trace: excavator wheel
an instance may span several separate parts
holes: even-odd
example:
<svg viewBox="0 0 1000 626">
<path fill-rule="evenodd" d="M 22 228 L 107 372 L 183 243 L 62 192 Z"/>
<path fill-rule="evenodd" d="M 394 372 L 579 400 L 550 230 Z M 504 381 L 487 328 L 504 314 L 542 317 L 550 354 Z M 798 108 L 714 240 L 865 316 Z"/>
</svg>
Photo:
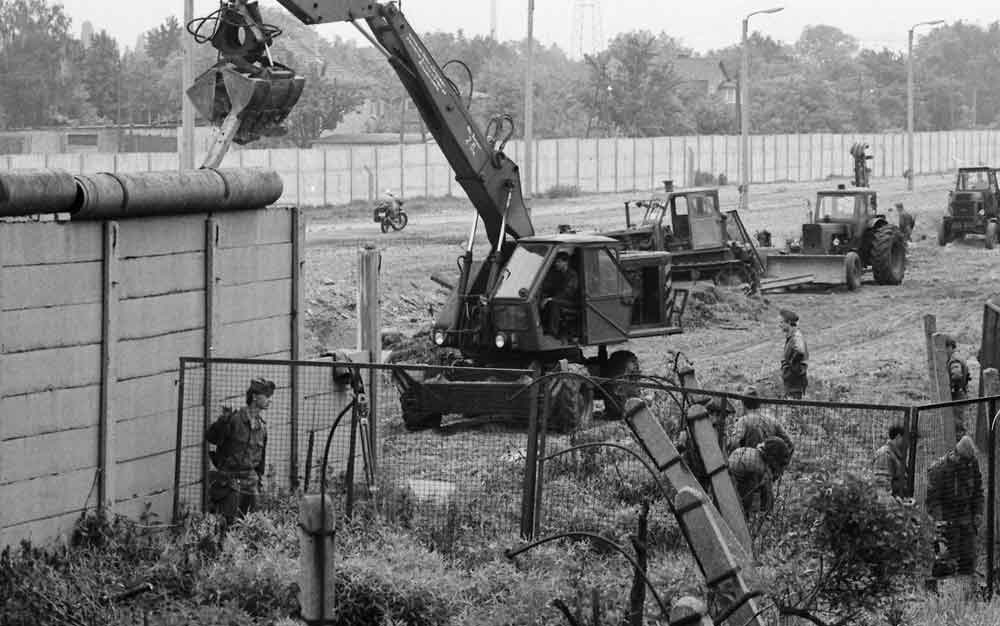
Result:
<svg viewBox="0 0 1000 626">
<path fill-rule="evenodd" d="M 592 425 L 594 410 L 594 389 L 583 379 L 573 376 L 568 376 L 554 379 L 550 399 L 551 411 L 549 425 L 552 429 L 563 432 L 588 428 Z M 584 365 L 575 363 L 567 363 L 562 360 L 553 372 L 564 371 L 588 376 L 588 371 Z"/>
<path fill-rule="evenodd" d="M 881 285 L 897 285 L 901 283 L 905 274 L 906 256 L 906 246 L 901 231 L 895 226 L 888 224 L 884 224 L 876 229 L 872 242 L 872 247 L 870 256 L 873 274 L 876 282 Z"/>
<path fill-rule="evenodd" d="M 601 378 L 612 379 L 619 379 L 623 382 L 608 382 L 603 385 L 611 397 L 606 399 L 604 414 L 605 419 L 621 419 L 624 406 L 628 398 L 639 396 L 639 389 L 633 384 L 626 382 L 638 375 L 640 371 L 638 357 L 630 351 L 620 350 L 611 354 L 601 373 Z"/>
</svg>

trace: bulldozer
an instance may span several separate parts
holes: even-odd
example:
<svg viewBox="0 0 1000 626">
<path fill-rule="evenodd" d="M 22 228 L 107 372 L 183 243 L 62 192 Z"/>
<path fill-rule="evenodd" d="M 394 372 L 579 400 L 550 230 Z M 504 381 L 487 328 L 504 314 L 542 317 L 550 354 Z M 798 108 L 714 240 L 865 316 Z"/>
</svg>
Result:
<svg viewBox="0 0 1000 626">
<path fill-rule="evenodd" d="M 954 190 L 949 190 L 947 210 L 938 227 L 937 240 L 939 245 L 943 246 L 955 239 L 963 238 L 967 234 L 983 235 L 985 249 L 993 249 L 1000 240 L 1000 190 L 997 182 L 996 169 L 984 166 L 958 168 Z"/>
<path fill-rule="evenodd" d="M 760 285 L 761 291 L 811 284 L 831 286 L 845 285 L 851 291 L 861 286 L 865 272 L 870 271 L 875 283 L 882 285 L 897 285 L 903 281 L 906 265 L 906 243 L 902 232 L 879 211 L 876 192 L 868 188 L 868 171 L 865 162 L 871 155 L 857 143 L 850 151 L 855 160 L 854 187 L 849 189 L 841 183 L 835 190 L 819 191 L 810 213 L 810 222 L 802 225 L 801 239 L 789 241 L 788 249 L 765 256 L 765 273 Z"/>
<path fill-rule="evenodd" d="M 763 261 L 736 210 L 720 211 L 719 189 L 711 187 L 699 187 L 675 189 L 671 180 L 663 180 L 665 197 L 625 202 L 626 229 L 601 233 L 624 242 L 627 249 L 644 250 L 666 250 L 672 254 L 672 276 L 675 281 L 687 280 L 691 281 L 706 280 L 725 286 L 746 285 L 748 291 L 754 291 L 764 270 Z M 643 212 L 641 219 L 633 221 L 632 214 L 633 206 Z"/>
<path fill-rule="evenodd" d="M 628 251 L 619 240 L 606 236 L 569 233 L 537 235 L 522 197 L 519 168 L 503 151 L 515 128 L 511 115 L 495 115 L 483 130 L 468 111 L 471 101 L 443 71 L 396 4 L 356 0 L 278 1 L 306 25 L 335 22 L 368 23 L 365 33 L 400 79 L 475 209 L 451 296 L 434 321 L 432 336 L 437 347 L 457 349 L 463 357 L 454 368 L 427 378 L 394 369 L 393 380 L 400 393 L 404 425 L 411 429 L 438 427 L 446 414 L 480 420 L 485 416 L 500 416 L 504 422 L 527 419 L 533 399 L 517 392 L 525 382 L 516 374 L 497 374 L 498 370 L 529 370 L 538 375 L 562 370 L 614 379 L 639 372 L 638 357 L 624 345 L 631 339 L 678 334 L 686 298 L 671 286 L 671 253 L 662 250 Z M 254 67 L 276 67 L 265 44 L 273 28 L 261 23 L 253 2 L 234 0 L 222 4 L 243 35 L 207 39 L 224 57 L 208 84 L 214 89 L 207 118 L 232 139 L 248 140 L 276 129 L 290 109 L 290 99 L 270 96 L 295 87 L 288 74 L 259 71 L 235 80 L 233 72 Z M 587 425 L 596 412 L 593 389 L 565 376 L 554 388 L 552 426 L 564 430 Z M 575 287 L 556 298 L 546 292 L 555 267 L 575 278 Z M 474 243 L 481 222 L 491 249 L 481 258 L 474 257 Z M 610 418 L 623 399 L 605 404 L 605 416 Z M 609 394 L 624 394 L 629 384 L 611 385 Z M 475 368 L 490 368 L 492 379 L 487 380 Z M 255 81 L 271 82 L 270 90 L 257 87 Z M 262 98 L 245 97 L 250 88 Z"/>
</svg>

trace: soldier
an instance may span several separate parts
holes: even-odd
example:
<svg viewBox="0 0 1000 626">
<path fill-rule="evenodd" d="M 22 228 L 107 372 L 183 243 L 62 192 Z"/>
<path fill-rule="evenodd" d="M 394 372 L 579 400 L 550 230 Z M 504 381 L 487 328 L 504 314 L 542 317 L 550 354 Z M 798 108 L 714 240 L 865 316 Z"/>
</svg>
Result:
<svg viewBox="0 0 1000 626">
<path fill-rule="evenodd" d="M 787 447 L 789 461 L 794 451 L 794 444 L 777 417 L 765 409 L 761 408 L 758 392 L 753 386 L 744 392 L 745 397 L 743 403 L 746 412 L 736 423 L 727 441 L 727 452 L 731 452 L 738 448 L 747 447 L 755 447 L 770 437 L 776 437 L 782 440 Z M 775 482 L 779 479 L 785 467 L 777 468 L 774 476 Z"/>
<path fill-rule="evenodd" d="M 775 470 L 788 464 L 789 453 L 784 441 L 777 437 L 771 437 L 754 447 L 739 447 L 731 453 L 728 460 L 729 470 L 736 489 L 740 496 L 745 514 L 770 511 L 774 504 L 773 486 Z"/>
<path fill-rule="evenodd" d="M 786 338 L 781 363 L 781 372 L 786 398 L 801 399 L 803 396 L 808 383 L 807 374 L 808 350 L 803 336 L 798 326 L 799 316 L 786 308 L 779 311 L 780 317 L 780 326 Z"/>
<path fill-rule="evenodd" d="M 223 515 L 229 524 L 236 516 L 255 510 L 265 466 L 265 457 L 267 438 L 266 424 L 261 413 L 269 407 L 276 384 L 263 378 L 257 378 L 252 380 L 246 392 L 246 406 L 236 410 L 224 406 L 222 416 L 211 425 L 206 434 L 206 440 L 217 448 L 210 456 L 216 470 L 209 473 L 209 492 L 212 511 Z"/>
<path fill-rule="evenodd" d="M 895 208 L 897 212 L 899 229 L 907 242 L 911 241 L 912 232 L 915 225 L 915 217 L 910 213 L 906 211 L 902 202 L 895 202 Z"/>
<path fill-rule="evenodd" d="M 971 376 L 966 362 L 955 355 L 957 345 L 955 339 L 949 335 L 945 337 L 945 346 L 947 354 L 947 365 L 951 388 L 951 394 L 952 400 L 963 400 L 968 398 L 968 385 L 971 380 Z"/>
<path fill-rule="evenodd" d="M 579 281 L 577 273 L 570 265 L 570 254 L 565 251 L 559 251 L 556 256 L 552 267 L 547 274 L 542 285 L 542 299 L 541 303 L 543 318 L 546 322 L 547 333 L 553 336 L 561 336 L 561 319 L 564 311 L 574 311 L 578 309 Z"/>
<path fill-rule="evenodd" d="M 963 436 L 947 454 L 933 463 L 927 470 L 927 483 L 926 502 L 928 514 L 937 522 L 937 527 L 942 534 L 949 558 L 954 560 L 959 575 L 970 575 L 975 573 L 977 528 L 983 511 L 984 501 L 981 476 L 976 457 L 976 448 L 970 436 Z"/>
<path fill-rule="evenodd" d="M 906 456 L 909 440 L 905 427 L 899 424 L 894 424 L 889 427 L 887 442 L 876 451 L 873 461 L 873 468 L 877 484 L 882 492 L 898 498 L 905 497 L 907 490 Z"/>
</svg>

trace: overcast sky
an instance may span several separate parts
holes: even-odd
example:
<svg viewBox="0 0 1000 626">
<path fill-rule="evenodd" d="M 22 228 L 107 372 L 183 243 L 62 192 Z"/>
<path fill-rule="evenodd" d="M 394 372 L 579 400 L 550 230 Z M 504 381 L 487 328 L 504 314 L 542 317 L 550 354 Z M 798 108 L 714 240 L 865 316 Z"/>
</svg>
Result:
<svg viewBox="0 0 1000 626">
<path fill-rule="evenodd" d="M 1000 18 L 997 3 L 984 0 L 959 0 L 952 2 L 917 0 L 690 0 L 675 2 L 657 0 L 535 0 L 534 32 L 537 39 L 548 44 L 554 43 L 572 53 L 582 45 L 589 47 L 591 37 L 598 32 L 604 41 L 620 32 L 642 28 L 657 32 L 663 30 L 700 53 L 739 42 L 742 17 L 752 11 L 784 5 L 781 13 L 754 16 L 749 26 L 784 42 L 794 42 L 806 25 L 825 24 L 836 26 L 859 39 L 863 47 L 905 50 L 908 27 L 923 20 L 944 19 L 949 23 L 960 20 L 984 26 Z M 467 35 L 488 34 L 491 27 L 491 5 L 495 2 L 497 35 L 502 41 L 526 36 L 528 0 L 402 0 L 402 8 L 413 26 L 420 32 L 464 30 Z M 64 8 L 73 21 L 73 29 L 78 37 L 83 21 L 90 21 L 97 32 L 104 28 L 124 46 L 133 47 L 140 34 L 159 25 L 171 14 L 183 19 L 183 0 L 138 3 L 124 0 L 62 0 Z M 360 38 L 349 24 L 330 24 L 315 27 L 326 37 Z M 217 8 L 218 1 L 194 0 L 194 17 L 205 15 Z M 274 0 L 260 0 L 263 6 L 278 6 Z"/>
</svg>

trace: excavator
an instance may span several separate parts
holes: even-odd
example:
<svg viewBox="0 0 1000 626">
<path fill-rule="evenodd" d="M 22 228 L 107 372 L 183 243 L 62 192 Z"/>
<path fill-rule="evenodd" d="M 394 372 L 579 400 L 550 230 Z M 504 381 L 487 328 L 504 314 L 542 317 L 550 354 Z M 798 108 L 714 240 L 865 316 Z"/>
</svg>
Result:
<svg viewBox="0 0 1000 626">
<path fill-rule="evenodd" d="M 375 46 L 398 76 L 476 210 L 449 300 L 438 314 L 431 334 L 437 347 L 458 349 L 463 357 L 456 365 L 526 370 L 540 374 L 563 370 L 611 379 L 639 371 L 638 358 L 626 348 L 612 349 L 633 339 L 679 334 L 682 309 L 670 279 L 670 253 L 665 251 L 625 251 L 621 242 L 606 236 L 569 233 L 536 235 L 522 192 L 518 166 L 503 151 L 515 128 L 511 115 L 494 116 L 483 131 L 469 112 L 470 99 L 465 97 L 432 56 L 396 4 L 357 0 L 279 0 L 280 4 L 306 25 L 349 21 Z M 272 60 L 269 48 L 278 29 L 262 22 L 255 1 L 224 0 L 217 14 L 215 32 L 201 37 L 219 50 L 220 62 L 199 78 L 188 94 L 203 116 L 219 128 L 217 146 L 210 157 L 220 161 L 228 145 L 278 131 L 301 92 L 302 83 L 292 70 Z M 523 407 L 510 404 L 517 379 L 481 381 L 442 374 L 423 380 L 402 372 L 395 375 L 406 427 L 414 429 L 440 426 L 442 414 L 481 418 L 489 413 L 520 420 L 528 414 L 526 393 Z M 553 406 L 552 427 L 568 429 L 586 425 L 594 415 L 596 403 L 592 389 L 564 376 Z M 555 307 L 545 289 L 559 259 L 567 259 L 577 287 Z M 491 250 L 481 259 L 473 258 L 473 244 L 481 221 Z M 613 407 L 624 402 L 605 402 L 604 417 L 615 417 Z"/>
</svg>

